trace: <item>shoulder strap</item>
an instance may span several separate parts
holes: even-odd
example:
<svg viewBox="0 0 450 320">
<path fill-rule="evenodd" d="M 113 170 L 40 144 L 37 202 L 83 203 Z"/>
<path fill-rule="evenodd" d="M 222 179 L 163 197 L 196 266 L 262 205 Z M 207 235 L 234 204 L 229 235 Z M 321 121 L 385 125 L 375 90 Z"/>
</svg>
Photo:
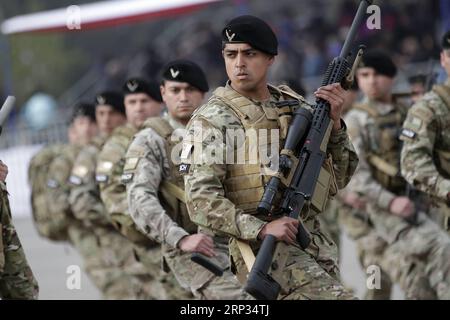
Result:
<svg viewBox="0 0 450 320">
<path fill-rule="evenodd" d="M 123 136 L 129 140 L 136 134 L 137 130 L 132 126 L 128 124 L 121 126 L 116 129 L 113 134 Z"/>
<path fill-rule="evenodd" d="M 169 138 L 172 134 L 174 130 L 167 120 L 160 117 L 151 117 L 145 121 L 142 127 L 144 129 L 149 128 L 153 129 L 156 133 L 165 139 Z"/>
</svg>

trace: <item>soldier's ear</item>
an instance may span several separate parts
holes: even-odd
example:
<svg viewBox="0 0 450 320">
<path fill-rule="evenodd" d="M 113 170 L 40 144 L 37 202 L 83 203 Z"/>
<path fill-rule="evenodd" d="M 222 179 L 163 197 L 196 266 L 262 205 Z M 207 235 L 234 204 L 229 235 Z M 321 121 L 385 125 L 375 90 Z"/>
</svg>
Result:
<svg viewBox="0 0 450 320">
<path fill-rule="evenodd" d="M 275 59 L 275 56 L 271 55 L 268 55 L 269 65 L 270 66 L 274 63 Z"/>
</svg>

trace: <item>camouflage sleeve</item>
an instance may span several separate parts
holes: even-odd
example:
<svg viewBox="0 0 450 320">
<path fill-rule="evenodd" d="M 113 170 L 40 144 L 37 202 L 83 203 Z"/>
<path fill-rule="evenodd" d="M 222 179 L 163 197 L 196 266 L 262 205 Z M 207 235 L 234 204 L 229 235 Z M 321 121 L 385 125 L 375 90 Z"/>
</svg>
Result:
<svg viewBox="0 0 450 320">
<path fill-rule="evenodd" d="M 153 130 L 149 128 L 141 131 L 137 134 L 128 149 L 124 169 L 124 175 L 127 179 L 122 179 L 126 184 L 128 203 L 130 214 L 137 226 L 146 234 L 151 238 L 161 243 L 166 243 L 176 249 L 178 242 L 189 233 L 173 221 L 161 205 L 158 196 L 158 190 L 162 179 L 167 177 L 169 170 L 168 156 L 166 154 L 165 141 Z"/>
<path fill-rule="evenodd" d="M 0 299 L 38 299 L 38 284 L 26 259 L 25 254 L 15 229 L 11 221 L 10 210 L 6 190 L 1 190 L 1 196 L 0 228 Z"/>
<path fill-rule="evenodd" d="M 109 223 L 104 205 L 101 201 L 98 188 L 95 177 L 96 159 L 98 153 L 93 146 L 88 146 L 81 150 L 74 163 L 70 178 L 71 188 L 69 199 L 70 206 L 75 218 L 88 225 L 93 225 L 97 224 L 102 225 L 108 225 Z"/>
<path fill-rule="evenodd" d="M 355 171 L 359 161 L 358 156 L 348 136 L 345 122 L 341 120 L 342 128 L 337 132 L 331 134 L 328 145 L 327 150 L 328 153 L 331 154 L 333 162 L 333 167 L 336 175 L 337 185 L 339 189 L 344 188 L 349 182 L 351 178 Z"/>
<path fill-rule="evenodd" d="M 68 226 L 72 223 L 74 218 L 71 209 L 69 201 L 70 188 L 68 184 L 68 181 L 72 167 L 72 163 L 64 156 L 54 158 L 49 167 L 47 185 L 48 189 L 46 193 L 46 197 L 48 204 L 49 213 L 52 218 L 52 224 L 51 228 L 65 237 L 59 240 L 66 240 Z"/>
<path fill-rule="evenodd" d="M 223 139 L 215 137 L 219 135 L 223 138 L 226 134 L 225 129 L 241 128 L 239 120 L 219 105 L 214 105 L 203 111 L 202 116 L 195 117 L 188 126 L 188 133 L 183 142 L 182 162 L 186 162 L 191 166 L 185 176 L 185 182 L 186 202 L 191 220 L 198 225 L 220 233 L 247 240 L 256 240 L 259 233 L 266 223 L 252 215 L 246 214 L 225 197 L 223 183 L 226 172 L 226 161 L 211 161 L 211 146 L 216 154 L 226 154 L 226 143 Z M 185 161 L 183 153 L 188 151 L 193 150 Z M 198 131 L 204 134 L 198 135 Z"/>
<path fill-rule="evenodd" d="M 98 157 L 96 175 L 100 190 L 100 195 L 105 207 L 107 213 L 114 227 L 124 236 L 135 243 L 144 243 L 148 242 L 148 238 L 140 232 L 129 214 L 126 189 L 125 185 L 121 181 L 126 152 L 126 148 L 116 141 L 113 135 L 105 144 Z"/>
<path fill-rule="evenodd" d="M 360 194 L 378 205 L 380 208 L 388 210 L 391 202 L 394 199 L 395 195 L 381 186 L 373 177 L 367 160 L 368 155 L 366 151 L 365 144 L 368 136 L 366 128 L 367 114 L 361 111 L 356 110 L 352 110 L 345 116 L 349 136 L 359 157 L 359 163 L 351 180 L 344 191 L 351 191 Z"/>
<path fill-rule="evenodd" d="M 430 109 L 427 104 L 430 103 L 440 103 L 438 99 L 423 99 L 418 102 L 408 111 L 408 115 L 403 125 L 403 129 L 400 138 L 404 142 L 401 154 L 401 166 L 402 174 L 408 182 L 418 188 L 422 191 L 446 201 L 447 194 L 450 190 L 450 180 L 439 174 L 433 159 L 433 150 L 438 132 L 438 128 L 436 116 Z"/>
</svg>

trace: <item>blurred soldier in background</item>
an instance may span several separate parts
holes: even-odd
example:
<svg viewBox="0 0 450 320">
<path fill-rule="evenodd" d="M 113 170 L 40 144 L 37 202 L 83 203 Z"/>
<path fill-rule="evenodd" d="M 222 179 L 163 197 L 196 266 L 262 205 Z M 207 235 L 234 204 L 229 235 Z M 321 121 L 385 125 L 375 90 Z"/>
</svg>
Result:
<svg viewBox="0 0 450 320">
<path fill-rule="evenodd" d="M 5 181 L 8 172 L 8 168 L 4 163 L 0 161 L 0 250 L 0 299 L 37 299 L 39 290 L 38 284 L 29 266 L 23 249 L 16 231 L 12 222 L 12 218 L 8 198 L 8 194 Z"/>
<path fill-rule="evenodd" d="M 176 291 L 185 292 L 176 284 L 174 279 L 163 279 L 161 267 L 161 252 L 160 245 L 149 238 L 138 229 L 129 214 L 125 185 L 121 181 L 126 152 L 133 137 L 139 130 L 147 118 L 159 116 L 162 112 L 163 106 L 159 86 L 156 82 L 148 82 L 139 78 L 131 78 L 123 85 L 125 111 L 127 116 L 127 124 L 121 126 L 114 130 L 112 134 L 103 147 L 98 157 L 96 173 L 96 179 L 99 185 L 102 200 L 113 224 L 119 232 L 134 244 L 136 257 L 145 265 L 149 273 L 146 278 L 142 277 L 142 281 L 151 294 L 151 298 L 160 299 L 177 298 Z"/>
<path fill-rule="evenodd" d="M 398 282 L 409 299 L 450 299 L 450 238 L 422 212 L 418 212 L 409 197 L 417 199 L 418 195 L 408 192 L 407 182 L 399 175 L 400 151 L 399 132 L 407 111 L 406 107 L 397 103 L 391 92 L 393 82 L 396 72 L 396 68 L 389 56 L 379 51 L 365 52 L 357 73 L 358 84 L 366 98 L 359 104 L 354 105 L 346 117 L 349 134 L 360 157 L 360 163 L 351 181 L 343 193 L 343 201 L 355 209 L 351 218 L 350 229 L 356 229 L 360 236 L 356 239 L 359 249 L 359 255 L 364 268 L 374 265 L 381 267 L 381 288 L 369 290 L 365 297 L 375 299 L 389 299 L 392 280 Z"/>
<path fill-rule="evenodd" d="M 138 276 L 146 273 L 143 265 L 136 261 L 132 243 L 124 237 L 113 227 L 100 197 L 98 186 L 95 177 L 98 155 L 103 145 L 114 129 L 126 122 L 125 111 L 123 103 L 123 97 L 120 93 L 107 91 L 97 95 L 95 112 L 99 133 L 92 141 L 79 152 L 74 163 L 69 180 L 71 184 L 69 200 L 71 210 L 76 219 L 81 223 L 82 228 L 69 228 L 69 236 L 74 246 L 83 257 L 86 271 L 94 283 L 107 299 L 135 299 L 148 298 L 149 295 Z"/>
<path fill-rule="evenodd" d="M 403 145 L 401 157 L 402 173 L 406 180 L 415 187 L 431 196 L 432 200 L 432 217 L 450 234 L 450 114 L 450 78 L 443 84 L 433 86 L 432 90 L 414 104 L 410 110 L 404 123 L 401 138 Z M 442 38 L 442 49 L 440 54 L 441 64 L 448 76 L 450 76 L 450 30 Z"/>
</svg>

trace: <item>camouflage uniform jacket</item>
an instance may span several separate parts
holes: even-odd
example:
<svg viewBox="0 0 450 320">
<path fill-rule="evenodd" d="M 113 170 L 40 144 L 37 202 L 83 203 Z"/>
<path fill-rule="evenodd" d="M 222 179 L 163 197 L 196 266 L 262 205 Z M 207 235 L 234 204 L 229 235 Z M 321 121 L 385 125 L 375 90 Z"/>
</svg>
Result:
<svg viewBox="0 0 450 320">
<path fill-rule="evenodd" d="M 132 171 L 125 172 L 125 175 L 133 175 L 126 183 L 128 202 L 130 213 L 137 226 L 151 238 L 160 243 L 168 245 L 169 247 L 176 248 L 179 241 L 185 236 L 189 235 L 189 230 L 186 230 L 186 225 L 185 220 L 179 221 L 174 221 L 166 211 L 160 201 L 158 194 L 162 181 L 170 178 L 170 165 L 169 161 L 172 161 L 166 150 L 166 141 L 151 128 L 147 128 L 142 130 L 136 135 L 127 152 L 126 163 L 133 162 Z M 177 132 L 184 133 L 184 126 L 168 115 L 163 116 L 175 130 L 174 134 Z M 184 218 L 189 220 L 189 216 Z"/>
<path fill-rule="evenodd" d="M 12 223 L 7 190 L 4 182 L 0 182 L 0 233 L 0 299 L 37 299 L 39 290 L 37 282 L 33 275 L 32 271 L 27 262 L 24 251 L 21 244 L 16 231 Z"/>
<path fill-rule="evenodd" d="M 139 131 L 130 124 L 125 125 L 115 129 L 104 145 L 98 157 L 96 173 L 96 178 L 100 188 L 100 194 L 108 215 L 117 230 L 128 239 L 137 244 L 151 244 L 146 236 L 140 232 L 129 214 L 126 191 L 126 187 L 121 181 L 126 152 L 132 140 L 133 136 Z"/>
<path fill-rule="evenodd" d="M 202 139 L 203 150 L 200 154 L 200 164 L 191 164 L 185 175 L 186 195 L 186 200 L 190 216 L 192 221 L 203 228 L 210 229 L 220 236 L 230 236 L 245 240 L 256 241 L 259 232 L 267 222 L 255 216 L 256 206 L 250 214 L 235 205 L 226 195 L 223 183 L 228 174 L 229 165 L 225 163 L 204 164 L 210 156 L 207 146 L 214 144 L 222 150 L 223 154 L 227 152 L 225 143 L 216 141 L 212 135 L 206 135 Z M 226 138 L 229 130 L 243 130 L 243 125 L 234 111 L 223 101 L 215 99 L 213 95 L 209 102 L 197 109 L 190 121 L 187 128 L 189 136 L 196 140 L 196 125 L 202 126 L 198 131 L 217 130 Z M 344 124 L 343 128 L 336 133 L 331 135 L 326 152 L 332 156 L 337 186 L 341 188 L 347 184 L 358 162 L 358 158 L 348 138 Z M 281 94 L 275 89 L 271 89 L 271 100 L 263 103 L 251 100 L 255 106 L 263 106 L 274 109 L 273 102 L 281 99 Z M 300 97 L 301 107 L 311 110 L 310 106 Z M 185 148 L 187 139 L 185 136 L 185 145 L 183 149 L 182 162 L 185 158 Z M 226 90 L 234 90 L 227 83 Z M 234 154 L 238 152 L 236 144 Z"/>
<path fill-rule="evenodd" d="M 442 201 L 447 201 L 447 195 L 450 191 L 450 173 L 442 170 L 439 166 L 439 157 L 437 150 L 444 151 L 442 156 L 446 156 L 447 163 L 450 163 L 450 105 L 445 103 L 439 95 L 435 91 L 430 91 L 420 100 L 412 106 L 404 123 L 401 138 L 404 144 L 402 149 L 401 160 L 402 174 L 409 183 L 430 195 Z M 450 96 L 450 79 L 448 79 L 444 85 L 447 89 Z"/>
</svg>

